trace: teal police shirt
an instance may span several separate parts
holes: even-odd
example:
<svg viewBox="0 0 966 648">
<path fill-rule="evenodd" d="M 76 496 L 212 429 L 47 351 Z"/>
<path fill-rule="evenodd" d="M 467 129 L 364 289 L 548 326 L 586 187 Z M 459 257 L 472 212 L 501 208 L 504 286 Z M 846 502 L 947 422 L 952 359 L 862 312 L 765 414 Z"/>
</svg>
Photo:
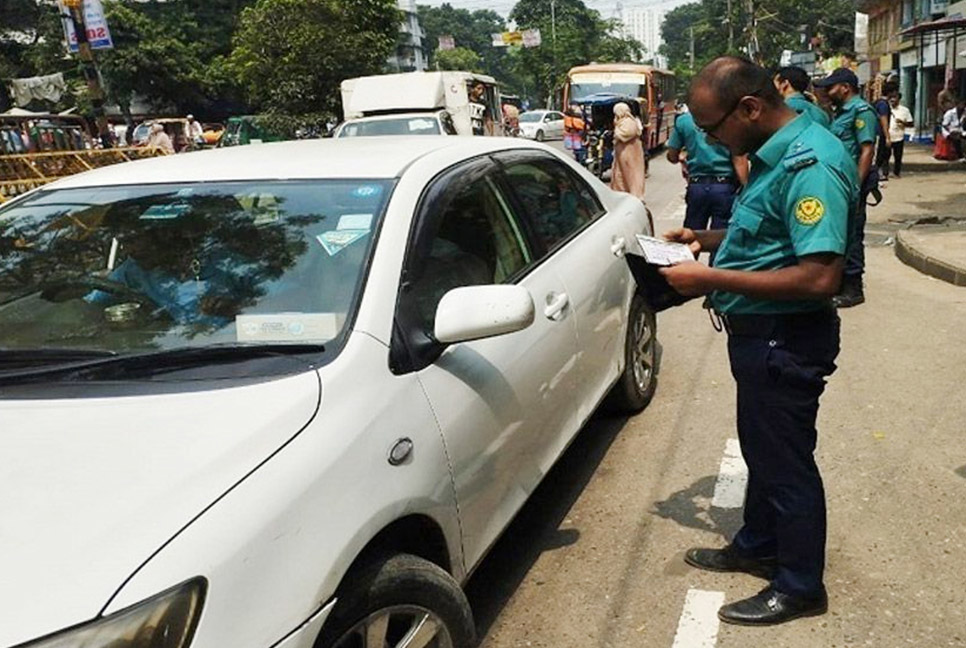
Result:
<svg viewBox="0 0 966 648">
<path fill-rule="evenodd" d="M 818 253 L 844 255 L 846 248 L 847 224 L 858 200 L 857 168 L 842 143 L 831 133 L 803 114 L 784 126 L 751 155 L 751 171 L 748 184 L 736 200 L 729 225 L 714 261 L 715 268 L 749 271 L 768 271 L 796 265 L 800 257 Z M 710 297 L 717 312 L 729 314 L 776 314 L 814 311 L 829 306 L 829 300 L 779 300 L 763 299 L 715 290 Z"/>
<path fill-rule="evenodd" d="M 858 96 L 854 96 L 837 109 L 831 125 L 831 132 L 842 141 L 854 161 L 858 162 L 861 151 L 861 143 L 874 143 L 876 138 L 878 118 L 874 108 Z"/>
<path fill-rule="evenodd" d="M 787 105 L 800 114 L 806 114 L 810 116 L 812 120 L 826 128 L 830 128 L 831 120 L 828 114 L 819 106 L 811 102 L 801 93 L 796 92 L 785 99 Z"/>
<path fill-rule="evenodd" d="M 704 176 L 719 177 L 734 177 L 735 173 L 730 152 L 727 148 L 719 144 L 709 144 L 704 135 L 699 132 L 690 113 L 685 113 L 677 117 L 668 142 L 668 147 L 677 150 L 685 149 L 687 153 L 687 168 L 689 177 L 700 177 Z"/>
</svg>

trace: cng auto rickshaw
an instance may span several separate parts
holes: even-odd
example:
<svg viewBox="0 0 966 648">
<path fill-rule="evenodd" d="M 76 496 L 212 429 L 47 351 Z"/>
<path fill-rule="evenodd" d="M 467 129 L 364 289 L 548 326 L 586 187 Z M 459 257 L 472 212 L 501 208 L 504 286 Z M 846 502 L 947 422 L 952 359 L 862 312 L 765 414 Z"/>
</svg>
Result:
<svg viewBox="0 0 966 648">
<path fill-rule="evenodd" d="M 623 95 L 607 93 L 598 93 L 583 98 L 573 103 L 581 109 L 585 126 L 584 143 L 587 153 L 584 163 L 587 168 L 598 177 L 603 177 L 604 173 L 613 165 L 614 128 L 614 106 L 621 102 L 626 103 L 635 117 L 646 123 L 640 102 L 635 98 Z M 643 138 L 640 145 L 644 146 Z"/>
</svg>

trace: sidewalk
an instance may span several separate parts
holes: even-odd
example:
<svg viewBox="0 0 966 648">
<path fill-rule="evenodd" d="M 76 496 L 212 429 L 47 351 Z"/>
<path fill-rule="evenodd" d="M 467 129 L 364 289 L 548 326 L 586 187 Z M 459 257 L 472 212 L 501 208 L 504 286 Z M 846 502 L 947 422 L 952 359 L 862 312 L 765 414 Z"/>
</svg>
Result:
<svg viewBox="0 0 966 648">
<path fill-rule="evenodd" d="M 892 178 L 882 187 L 883 199 L 882 204 L 868 209 L 867 244 L 875 239 L 877 234 L 884 240 L 894 239 L 896 256 L 902 261 L 921 272 L 959 286 L 966 286 L 966 163 L 938 161 L 932 158 L 932 147 L 907 142 L 904 159 L 902 178 Z"/>
</svg>

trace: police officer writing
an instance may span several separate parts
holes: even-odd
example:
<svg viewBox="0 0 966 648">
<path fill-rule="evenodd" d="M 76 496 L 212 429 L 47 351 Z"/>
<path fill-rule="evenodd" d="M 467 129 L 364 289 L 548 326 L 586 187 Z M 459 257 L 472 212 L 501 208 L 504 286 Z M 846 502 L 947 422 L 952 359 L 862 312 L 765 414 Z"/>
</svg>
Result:
<svg viewBox="0 0 966 648">
<path fill-rule="evenodd" d="M 726 329 L 731 370 L 737 385 L 737 426 L 741 450 L 749 471 L 742 527 L 725 548 L 692 548 L 685 555 L 686 563 L 704 570 L 751 573 L 771 581 L 758 595 L 722 606 L 718 616 L 727 623 L 768 626 L 800 617 L 823 614 L 828 608 L 823 580 L 826 534 L 826 514 L 823 484 L 814 456 L 819 400 L 839 350 L 839 319 L 830 301 L 841 283 L 849 215 L 856 205 L 855 165 L 838 139 L 805 115 L 797 115 L 783 100 L 767 71 L 745 59 L 723 56 L 702 69 L 692 84 L 689 104 L 695 123 L 709 139 L 722 143 L 735 155 L 748 154 L 752 165 L 748 184 L 737 198 L 727 231 L 672 230 L 665 237 L 688 244 L 695 253 L 718 250 L 714 268 L 690 261 L 660 270 L 677 292 L 692 296 L 708 294 Z"/>
<path fill-rule="evenodd" d="M 804 95 L 810 84 L 810 77 L 804 69 L 792 66 L 779 68 L 773 79 L 776 87 L 785 99 L 786 103 L 799 114 L 807 114 L 815 121 L 826 128 L 830 128 L 831 120 L 826 111 Z"/>
<path fill-rule="evenodd" d="M 846 68 L 838 68 L 826 77 L 814 82 L 814 86 L 825 89 L 835 109 L 831 130 L 843 143 L 857 166 L 860 192 L 854 218 L 851 226 L 844 274 L 841 289 L 834 299 L 835 305 L 841 309 L 864 303 L 863 275 L 864 271 L 864 232 L 866 221 L 866 202 L 868 195 L 878 186 L 878 174 L 873 166 L 878 119 L 875 110 L 858 95 L 858 79 L 852 71 Z"/>
<path fill-rule="evenodd" d="M 677 117 L 667 145 L 667 159 L 673 164 L 681 163 L 685 165 L 688 181 L 684 227 L 695 230 L 714 229 L 725 229 L 730 218 L 732 206 L 738 187 L 747 183 L 748 163 L 746 156 L 732 156 L 728 149 L 720 144 L 708 142 L 695 126 L 692 114 L 686 113 Z M 682 149 L 686 151 L 686 161 L 681 156 Z"/>
</svg>

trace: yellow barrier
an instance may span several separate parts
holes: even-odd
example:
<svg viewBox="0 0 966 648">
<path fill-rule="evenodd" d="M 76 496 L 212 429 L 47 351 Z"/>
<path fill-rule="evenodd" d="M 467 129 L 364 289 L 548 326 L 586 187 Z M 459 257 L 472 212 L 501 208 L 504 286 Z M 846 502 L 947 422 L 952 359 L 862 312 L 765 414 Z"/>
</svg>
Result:
<svg viewBox="0 0 966 648">
<path fill-rule="evenodd" d="M 64 151 L 24 154 L 12 154 L 0 155 L 0 202 L 52 181 L 96 168 L 129 161 L 165 155 L 163 150 L 156 148 L 127 148 L 100 149 L 77 151 Z"/>
</svg>

